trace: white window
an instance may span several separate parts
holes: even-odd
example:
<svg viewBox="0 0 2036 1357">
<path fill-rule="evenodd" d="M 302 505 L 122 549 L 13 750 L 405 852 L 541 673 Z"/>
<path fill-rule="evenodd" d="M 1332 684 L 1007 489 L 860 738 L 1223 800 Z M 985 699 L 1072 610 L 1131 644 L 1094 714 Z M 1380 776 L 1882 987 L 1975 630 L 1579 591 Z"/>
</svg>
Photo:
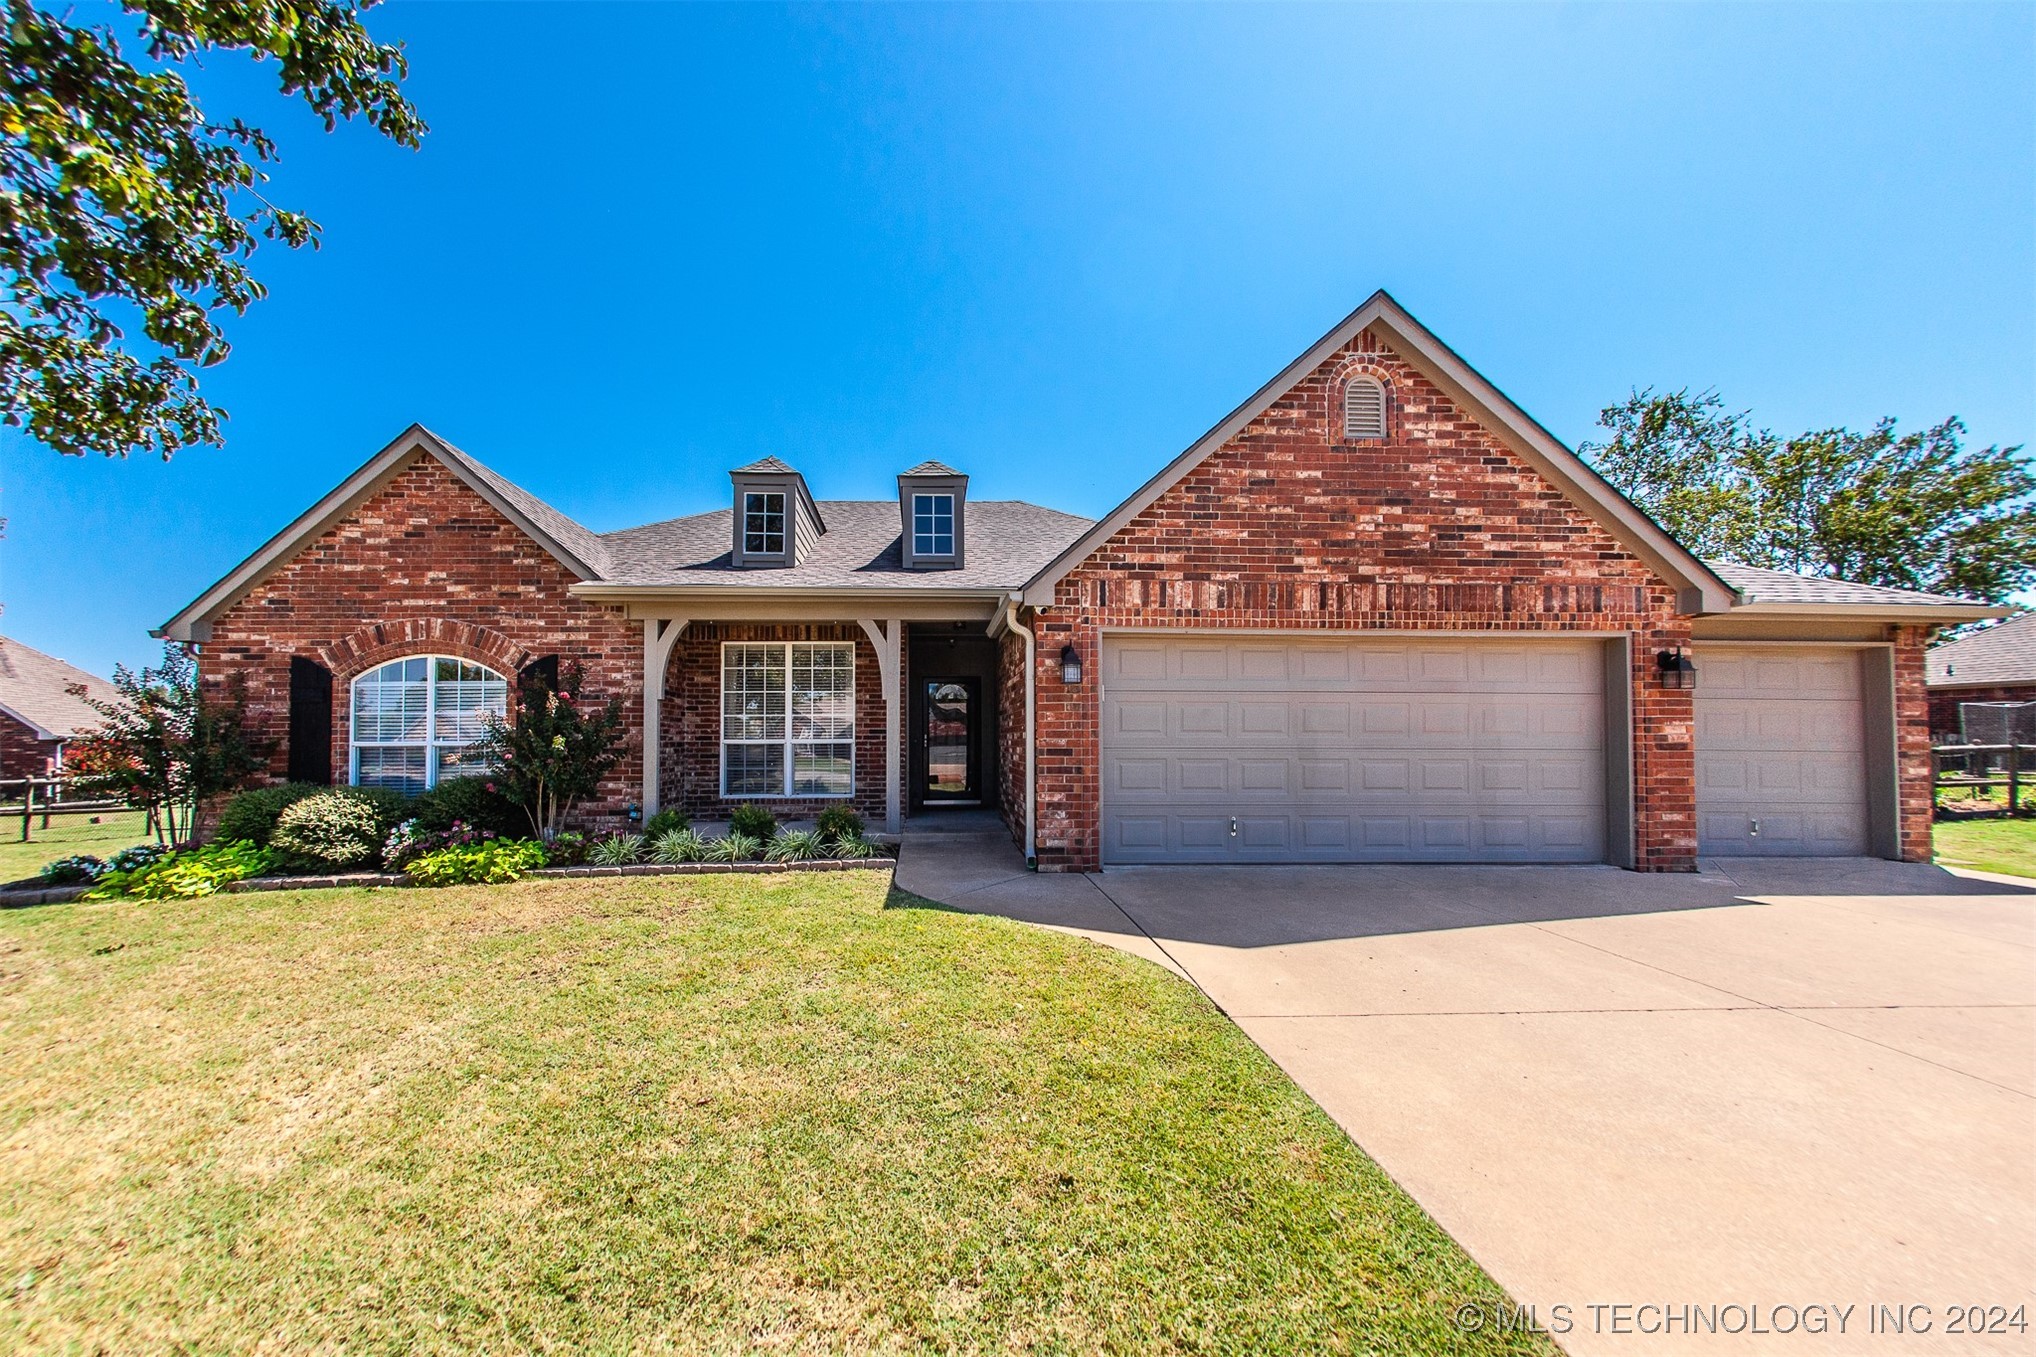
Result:
<svg viewBox="0 0 2036 1357">
<path fill-rule="evenodd" d="M 468 749 L 486 733 L 487 717 L 507 718 L 508 681 L 499 673 L 474 663 L 446 656 L 415 656 L 392 661 L 357 677 L 352 684 L 350 780 L 354 785 L 391 788 L 415 795 L 447 778 L 484 770 Z"/>
<path fill-rule="evenodd" d="M 1386 400 L 1384 387 L 1376 378 L 1359 376 L 1348 380 L 1345 394 L 1344 435 L 1346 439 L 1383 439 L 1386 435 Z"/>
<path fill-rule="evenodd" d="M 913 499 L 913 554 L 915 558 L 951 557 L 955 555 L 954 495 L 950 494 L 914 494 Z"/>
<path fill-rule="evenodd" d="M 786 495 L 781 492 L 749 492 L 744 494 L 744 554 L 749 555 L 783 555 L 786 550 Z"/>
<path fill-rule="evenodd" d="M 853 791 L 854 721 L 853 643 L 754 643 L 732 642 L 723 645 L 722 720 L 722 794 L 726 797 L 848 797 Z"/>
</svg>

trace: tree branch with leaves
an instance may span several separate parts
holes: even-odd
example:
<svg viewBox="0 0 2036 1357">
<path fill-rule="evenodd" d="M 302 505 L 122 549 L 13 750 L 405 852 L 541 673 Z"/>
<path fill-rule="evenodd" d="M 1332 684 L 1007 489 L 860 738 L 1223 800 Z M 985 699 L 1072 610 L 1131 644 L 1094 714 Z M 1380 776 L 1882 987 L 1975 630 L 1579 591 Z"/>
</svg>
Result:
<svg viewBox="0 0 2036 1357">
<path fill-rule="evenodd" d="M 277 146 L 263 131 L 238 118 L 215 120 L 201 108 L 178 68 L 212 51 L 242 52 L 277 65 L 281 93 L 304 100 L 329 130 L 358 117 L 401 146 L 416 148 L 427 127 L 399 88 L 408 70 L 400 46 L 375 42 L 360 17 L 374 0 L 122 0 L 146 59 L 131 60 L 112 27 L 75 24 L 28 0 L 0 2 L 0 286 L 0 417 L 60 453 L 124 455 L 140 449 L 165 457 L 197 443 L 218 444 L 222 414 L 199 392 L 198 371 L 224 360 L 229 350 L 218 313 L 240 314 L 266 293 L 247 265 L 261 239 L 316 247 L 320 228 L 310 217 L 269 202 L 260 191 Z"/>
</svg>

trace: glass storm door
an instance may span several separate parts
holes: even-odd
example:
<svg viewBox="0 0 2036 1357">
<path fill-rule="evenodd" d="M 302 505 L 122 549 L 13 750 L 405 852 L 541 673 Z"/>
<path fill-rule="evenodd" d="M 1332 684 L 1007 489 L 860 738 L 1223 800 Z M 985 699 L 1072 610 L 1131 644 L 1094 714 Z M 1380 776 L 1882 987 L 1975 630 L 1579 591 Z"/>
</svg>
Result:
<svg viewBox="0 0 2036 1357">
<path fill-rule="evenodd" d="M 926 679 L 923 706 L 925 726 L 922 737 L 925 754 L 923 796 L 924 801 L 977 800 L 980 796 L 977 762 L 977 729 L 980 716 L 980 687 L 974 679 Z"/>
</svg>

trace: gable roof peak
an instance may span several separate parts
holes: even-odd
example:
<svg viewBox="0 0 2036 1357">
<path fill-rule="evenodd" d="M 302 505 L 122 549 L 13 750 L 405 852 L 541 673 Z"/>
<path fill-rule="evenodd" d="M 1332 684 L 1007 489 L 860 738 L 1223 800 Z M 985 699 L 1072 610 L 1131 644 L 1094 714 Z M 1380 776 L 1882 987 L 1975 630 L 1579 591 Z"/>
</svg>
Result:
<svg viewBox="0 0 2036 1357">
<path fill-rule="evenodd" d="M 957 477 L 965 474 L 937 460 L 928 459 L 899 474 L 902 477 Z"/>
<path fill-rule="evenodd" d="M 734 468 L 731 474 L 765 474 L 800 475 L 795 469 L 774 455 L 770 455 L 744 466 Z"/>
</svg>

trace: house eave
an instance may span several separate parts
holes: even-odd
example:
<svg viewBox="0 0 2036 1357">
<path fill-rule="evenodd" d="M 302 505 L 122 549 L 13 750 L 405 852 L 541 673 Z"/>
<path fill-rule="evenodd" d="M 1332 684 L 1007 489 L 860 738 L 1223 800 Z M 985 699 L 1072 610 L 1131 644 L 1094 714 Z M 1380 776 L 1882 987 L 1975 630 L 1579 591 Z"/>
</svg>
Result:
<svg viewBox="0 0 2036 1357">
<path fill-rule="evenodd" d="M 1984 604 L 1857 604 L 1787 602 L 1763 602 L 1756 600 L 1729 609 L 1730 616 L 1820 617 L 1838 619 L 1866 619 L 1923 624 L 1948 625 L 2010 615 L 2012 610 Z"/>
<path fill-rule="evenodd" d="M 990 587 L 883 587 L 769 586 L 751 582 L 723 585 L 623 584 L 603 581 L 573 584 L 568 590 L 574 596 L 620 608 L 633 620 L 680 617 L 701 621 L 852 621 L 868 618 L 900 618 L 906 620 L 954 620 L 991 622 L 1000 612 L 1010 590 Z"/>
</svg>

